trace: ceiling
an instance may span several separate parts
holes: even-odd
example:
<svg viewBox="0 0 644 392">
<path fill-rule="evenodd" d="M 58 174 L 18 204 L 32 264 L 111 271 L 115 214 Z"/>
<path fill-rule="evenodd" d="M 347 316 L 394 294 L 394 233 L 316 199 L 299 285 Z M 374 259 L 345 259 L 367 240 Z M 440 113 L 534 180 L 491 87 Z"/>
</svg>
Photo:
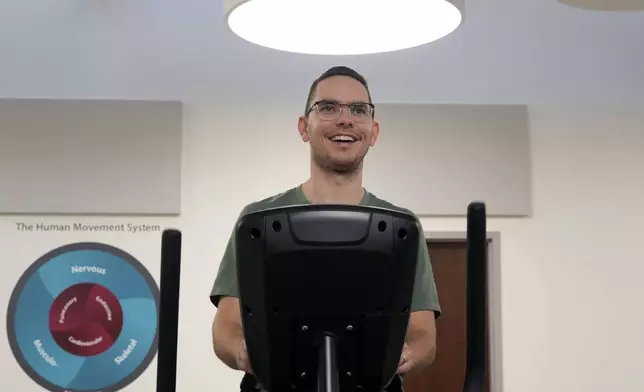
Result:
<svg viewBox="0 0 644 392">
<path fill-rule="evenodd" d="M 309 56 L 278 52 L 256 47 L 233 36 L 223 24 L 222 0 L 0 0 L 0 96 L 9 97 L 113 98 L 203 100 L 302 100 L 312 79 L 332 65 L 352 65 L 371 82 L 375 101 L 382 102 L 522 103 L 540 103 L 580 101 L 644 102 L 644 12 L 621 13 L 585 11 L 562 5 L 555 0 L 468 0 L 465 23 L 454 33 L 443 40 L 403 52 L 353 57 Z M 329 28 L 339 28 L 361 15 L 343 14 L 339 8 L 336 20 L 329 20 Z"/>
</svg>

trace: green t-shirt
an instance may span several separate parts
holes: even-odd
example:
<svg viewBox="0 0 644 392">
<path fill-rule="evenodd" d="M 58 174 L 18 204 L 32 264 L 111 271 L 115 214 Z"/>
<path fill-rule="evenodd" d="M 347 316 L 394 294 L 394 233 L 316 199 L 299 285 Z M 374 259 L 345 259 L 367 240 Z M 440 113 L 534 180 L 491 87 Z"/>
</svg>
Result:
<svg viewBox="0 0 644 392">
<path fill-rule="evenodd" d="M 411 307 L 411 311 L 430 310 L 435 312 L 436 317 L 440 316 L 441 310 L 429 255 L 425 241 L 421 239 L 419 245 L 415 280 Z M 233 232 L 228 243 L 212 288 L 210 298 L 213 304 L 217 307 L 220 298 L 226 296 L 238 297 L 237 274 L 237 265 L 235 251 L 235 237 Z M 290 189 L 285 192 L 247 205 L 243 210 L 240 217 L 248 213 L 265 209 L 288 206 L 310 204 L 300 186 Z M 413 214 L 408 210 L 394 205 L 365 190 L 365 194 L 360 204 L 400 211 L 409 214 Z M 419 226 L 422 234 L 422 226 L 418 220 Z"/>
</svg>

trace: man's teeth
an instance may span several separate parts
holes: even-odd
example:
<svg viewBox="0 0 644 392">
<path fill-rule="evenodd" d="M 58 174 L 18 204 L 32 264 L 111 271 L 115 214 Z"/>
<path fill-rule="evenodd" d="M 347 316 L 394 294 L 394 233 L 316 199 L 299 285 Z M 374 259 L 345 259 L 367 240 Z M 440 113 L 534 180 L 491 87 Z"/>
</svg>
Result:
<svg viewBox="0 0 644 392">
<path fill-rule="evenodd" d="M 340 136 L 335 136 L 330 139 L 333 141 L 345 141 L 354 142 L 355 140 L 353 137 L 344 135 L 338 135 Z"/>
</svg>

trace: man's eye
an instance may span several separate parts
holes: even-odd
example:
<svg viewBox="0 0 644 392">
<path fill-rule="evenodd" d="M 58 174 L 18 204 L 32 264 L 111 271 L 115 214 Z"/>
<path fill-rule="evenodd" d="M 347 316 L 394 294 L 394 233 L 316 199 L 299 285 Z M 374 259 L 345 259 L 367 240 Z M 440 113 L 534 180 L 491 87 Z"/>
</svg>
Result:
<svg viewBox="0 0 644 392">
<path fill-rule="evenodd" d="M 354 113 L 361 114 L 366 114 L 367 112 L 368 111 L 366 106 L 364 105 L 354 105 L 352 106 L 352 110 Z"/>
<path fill-rule="evenodd" d="M 324 105 L 319 105 L 319 109 L 323 111 L 332 112 L 335 110 L 335 106 L 333 105 L 326 104 Z"/>
</svg>

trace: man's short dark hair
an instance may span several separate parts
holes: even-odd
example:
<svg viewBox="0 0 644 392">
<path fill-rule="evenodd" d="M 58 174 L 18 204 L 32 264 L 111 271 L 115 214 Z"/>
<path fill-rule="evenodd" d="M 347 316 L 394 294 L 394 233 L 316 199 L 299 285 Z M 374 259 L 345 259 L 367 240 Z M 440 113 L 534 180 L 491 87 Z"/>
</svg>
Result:
<svg viewBox="0 0 644 392">
<path fill-rule="evenodd" d="M 369 103 L 372 103 L 372 99 L 368 85 L 366 79 L 360 74 L 354 70 L 348 67 L 344 66 L 336 66 L 331 68 L 326 71 L 315 80 L 311 85 L 306 103 L 305 110 L 305 114 L 307 113 L 312 102 L 311 102 L 316 92 L 317 87 L 320 82 L 326 79 L 337 76 L 345 76 L 353 79 L 359 82 L 364 86 L 367 91 Z"/>
</svg>

